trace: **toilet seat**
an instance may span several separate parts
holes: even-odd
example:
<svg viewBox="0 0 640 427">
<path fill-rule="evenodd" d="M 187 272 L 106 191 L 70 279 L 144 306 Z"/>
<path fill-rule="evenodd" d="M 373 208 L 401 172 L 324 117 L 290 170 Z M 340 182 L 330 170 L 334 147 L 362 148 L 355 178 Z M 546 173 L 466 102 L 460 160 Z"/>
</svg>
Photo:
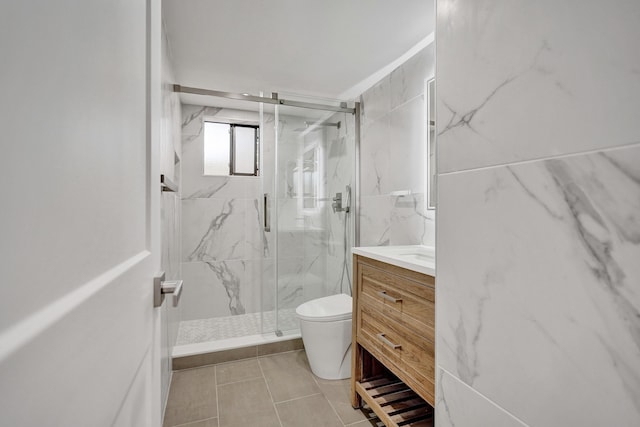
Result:
<svg viewBox="0 0 640 427">
<path fill-rule="evenodd" d="M 296 313 L 299 319 L 312 322 L 327 322 L 351 319 L 352 315 L 352 298 L 345 294 L 338 294 L 313 300 L 302 304 L 296 308 Z"/>
</svg>

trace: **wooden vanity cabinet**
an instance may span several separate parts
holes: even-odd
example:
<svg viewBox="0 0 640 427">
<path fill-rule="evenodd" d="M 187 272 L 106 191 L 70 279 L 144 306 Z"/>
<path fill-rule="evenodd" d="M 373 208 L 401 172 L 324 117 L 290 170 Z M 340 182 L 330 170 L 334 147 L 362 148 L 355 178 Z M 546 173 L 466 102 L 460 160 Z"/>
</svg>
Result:
<svg viewBox="0 0 640 427">
<path fill-rule="evenodd" d="M 394 426 L 415 418 L 416 422 L 408 425 L 432 425 L 421 421 L 431 416 L 435 398 L 435 350 L 434 346 L 435 300 L 435 281 L 434 277 L 354 254 L 354 272 L 352 378 L 351 396 L 353 407 L 360 407 L 363 399 L 387 426 Z"/>
</svg>

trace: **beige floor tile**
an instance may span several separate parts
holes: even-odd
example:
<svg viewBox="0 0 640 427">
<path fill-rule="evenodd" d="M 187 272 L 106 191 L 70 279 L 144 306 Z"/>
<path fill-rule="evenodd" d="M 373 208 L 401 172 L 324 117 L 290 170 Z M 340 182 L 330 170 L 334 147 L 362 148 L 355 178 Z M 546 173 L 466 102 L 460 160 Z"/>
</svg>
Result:
<svg viewBox="0 0 640 427">
<path fill-rule="evenodd" d="M 219 417 L 219 427 L 281 427 L 264 378 L 258 378 L 249 380 L 222 385 L 218 386 L 218 400 L 220 412 Z"/>
<path fill-rule="evenodd" d="M 283 427 L 342 427 L 343 425 L 326 399 L 322 394 L 315 395 L 276 404 L 276 408 L 280 417 Z"/>
<path fill-rule="evenodd" d="M 169 427 L 187 423 L 216 417 L 217 413 L 215 371 L 214 366 L 181 371 L 173 373 L 166 410 L 165 411 L 164 426 Z"/>
<path fill-rule="evenodd" d="M 236 362 L 232 362 L 216 365 L 216 380 L 218 385 L 241 381 L 254 378 L 262 377 L 262 372 L 256 358 Z"/>
<path fill-rule="evenodd" d="M 175 427 L 218 427 L 218 418 L 211 418 L 206 420 L 198 421 L 191 423 L 183 424 Z"/>
<path fill-rule="evenodd" d="M 321 393 L 311 373 L 306 355 L 304 351 L 291 352 L 262 357 L 258 359 L 273 398 L 276 403 L 314 394 Z"/>
<path fill-rule="evenodd" d="M 350 424 L 376 417 L 372 411 L 362 411 L 358 409 L 353 409 L 350 402 L 350 379 L 340 380 L 326 380 L 315 377 L 317 383 L 323 394 L 329 401 L 344 424 Z"/>
</svg>

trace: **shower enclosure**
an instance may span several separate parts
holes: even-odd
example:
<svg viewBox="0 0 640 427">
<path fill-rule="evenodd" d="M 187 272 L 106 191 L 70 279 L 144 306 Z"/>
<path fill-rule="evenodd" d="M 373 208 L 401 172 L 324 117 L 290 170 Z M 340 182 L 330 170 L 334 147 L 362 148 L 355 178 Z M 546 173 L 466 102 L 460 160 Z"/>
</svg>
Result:
<svg viewBox="0 0 640 427">
<path fill-rule="evenodd" d="M 339 293 L 351 294 L 351 248 L 354 244 L 355 172 L 356 124 L 355 104 L 348 108 L 344 103 L 279 94 L 282 104 L 242 102 L 207 97 L 207 107 L 183 104 L 182 241 L 184 287 L 181 322 L 174 357 L 299 337 L 299 326 L 294 309 L 307 300 Z M 208 176 L 203 173 L 206 122 L 258 126 L 259 135 L 257 176 Z"/>
</svg>

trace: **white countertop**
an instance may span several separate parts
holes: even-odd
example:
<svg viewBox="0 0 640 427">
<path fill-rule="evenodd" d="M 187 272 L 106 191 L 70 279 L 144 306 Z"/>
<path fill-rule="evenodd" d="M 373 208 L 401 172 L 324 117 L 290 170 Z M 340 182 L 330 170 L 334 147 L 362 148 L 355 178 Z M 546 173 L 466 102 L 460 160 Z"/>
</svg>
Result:
<svg viewBox="0 0 640 427">
<path fill-rule="evenodd" d="M 356 247 L 352 248 L 352 253 L 411 270 L 435 277 L 435 248 L 430 246 L 416 245 L 408 245 L 406 246 L 386 246 L 364 247 Z"/>
</svg>

